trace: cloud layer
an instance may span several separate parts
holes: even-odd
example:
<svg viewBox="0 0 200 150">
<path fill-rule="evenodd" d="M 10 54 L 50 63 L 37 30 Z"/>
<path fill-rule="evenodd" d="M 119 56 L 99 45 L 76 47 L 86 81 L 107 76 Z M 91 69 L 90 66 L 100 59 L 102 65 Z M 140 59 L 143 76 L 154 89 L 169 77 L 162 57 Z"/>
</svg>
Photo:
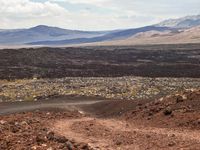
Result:
<svg viewBox="0 0 200 150">
<path fill-rule="evenodd" d="M 53 26 L 56 26 L 73 29 L 92 30 L 105 30 L 123 28 L 130 28 L 153 24 L 168 18 L 175 18 L 187 15 L 197 14 L 200 13 L 199 8 L 200 4 L 200 0 L 176 0 L 176 2 L 173 0 L 150 0 L 107 0 L 8 0 L 0 0 L 0 28 L 23 28 L 30 27 L 41 24 Z"/>
</svg>

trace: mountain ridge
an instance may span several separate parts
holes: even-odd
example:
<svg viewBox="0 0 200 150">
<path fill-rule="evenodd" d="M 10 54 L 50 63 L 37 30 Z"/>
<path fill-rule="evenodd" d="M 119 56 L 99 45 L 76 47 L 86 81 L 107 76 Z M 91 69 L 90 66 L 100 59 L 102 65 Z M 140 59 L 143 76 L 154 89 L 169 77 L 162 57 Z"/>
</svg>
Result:
<svg viewBox="0 0 200 150">
<path fill-rule="evenodd" d="M 180 28 L 189 28 L 193 27 L 198 26 L 200 25 L 200 14 L 198 15 L 188 16 L 175 19 L 170 19 L 163 21 L 158 24 L 155 25 L 157 26 L 167 27 Z"/>
<path fill-rule="evenodd" d="M 108 33 L 108 31 L 88 31 L 72 30 L 64 29 L 56 27 L 52 27 L 43 25 L 38 25 L 38 26 L 26 29 L 1 30 L 0 33 L 0 44 L 24 44 L 30 42 L 35 42 L 48 39 L 53 41 L 56 40 L 61 40 L 77 38 L 84 37 L 92 38 L 91 37 L 101 36 Z"/>
<path fill-rule="evenodd" d="M 26 43 L 26 44 L 31 45 L 55 45 L 72 44 L 90 43 L 97 42 L 99 42 L 109 40 L 113 40 L 127 38 L 138 33 L 143 32 L 154 30 L 160 31 L 171 30 L 170 28 L 166 27 L 162 27 L 146 26 L 148 27 L 144 27 L 133 29 L 129 29 L 112 33 L 109 33 L 103 36 L 96 37 L 92 38 L 80 38 L 67 40 L 53 41 L 42 41 L 30 43 Z"/>
<path fill-rule="evenodd" d="M 90 45 L 98 45 L 102 46 L 102 45 L 106 46 L 121 45 L 132 45 L 155 44 L 181 44 L 196 43 L 200 43 L 200 26 L 196 26 L 198 27 L 189 28 L 189 29 L 180 30 L 176 32 L 167 31 L 163 32 L 160 32 L 152 31 L 136 34 L 136 35 L 125 39 L 119 40 L 107 41 L 103 42 L 93 43 Z"/>
<path fill-rule="evenodd" d="M 138 34 L 146 33 L 146 35 L 149 35 L 149 32 L 161 32 L 166 36 L 165 32 L 171 32 L 171 34 L 178 34 L 183 31 L 200 25 L 200 15 L 188 16 L 176 19 L 170 19 L 151 26 L 146 26 L 138 28 L 124 29 L 119 30 L 101 31 L 87 31 L 75 30 L 65 29 L 57 27 L 53 27 L 44 25 L 39 25 L 31 28 L 25 29 L 0 29 L 0 45 L 45 45 L 63 45 L 78 44 L 91 43 L 112 41 L 125 40 L 131 38 L 134 40 L 139 40 L 132 37 Z M 143 36 L 144 39 L 148 38 Z M 153 37 L 148 37 L 151 38 Z"/>
</svg>

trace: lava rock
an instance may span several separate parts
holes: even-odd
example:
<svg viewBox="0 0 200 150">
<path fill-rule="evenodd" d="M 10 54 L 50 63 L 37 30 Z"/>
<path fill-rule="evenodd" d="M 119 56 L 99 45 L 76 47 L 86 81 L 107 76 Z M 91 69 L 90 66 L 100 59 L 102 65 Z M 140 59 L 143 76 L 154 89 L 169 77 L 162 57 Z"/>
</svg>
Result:
<svg viewBox="0 0 200 150">
<path fill-rule="evenodd" d="M 179 95 L 176 97 L 176 102 L 179 103 L 184 101 L 183 97 Z"/>
<path fill-rule="evenodd" d="M 54 141 L 58 142 L 59 143 L 65 143 L 69 140 L 67 139 L 63 136 L 54 136 Z"/>
<path fill-rule="evenodd" d="M 36 142 L 39 144 L 46 142 L 45 136 L 44 138 L 42 134 L 41 136 L 40 134 L 36 136 Z"/>
<path fill-rule="evenodd" d="M 172 113 L 172 108 L 169 106 L 163 111 L 164 115 L 168 116 L 166 115 L 171 115 Z"/>
<path fill-rule="evenodd" d="M 54 132 L 48 132 L 46 137 L 47 137 L 48 140 L 54 140 Z"/>
<path fill-rule="evenodd" d="M 73 150 L 74 148 L 73 144 L 69 141 L 66 143 L 68 150 Z"/>
</svg>

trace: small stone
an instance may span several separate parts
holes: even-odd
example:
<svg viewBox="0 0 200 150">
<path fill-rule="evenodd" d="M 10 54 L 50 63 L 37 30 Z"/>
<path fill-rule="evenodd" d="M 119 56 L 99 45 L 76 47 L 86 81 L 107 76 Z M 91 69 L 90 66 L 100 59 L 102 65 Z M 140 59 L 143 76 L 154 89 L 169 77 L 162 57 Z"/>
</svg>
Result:
<svg viewBox="0 0 200 150">
<path fill-rule="evenodd" d="M 6 121 L 2 120 L 0 120 L 0 124 L 3 125 L 7 123 Z"/>
<path fill-rule="evenodd" d="M 147 134 L 146 137 L 148 138 L 152 137 L 151 136 Z"/>
<path fill-rule="evenodd" d="M 74 147 L 70 141 L 69 141 L 66 143 L 68 150 L 73 150 L 74 148 Z"/>
<path fill-rule="evenodd" d="M 172 147 L 176 145 L 177 144 L 173 141 L 171 141 L 168 145 L 168 146 Z"/>
<path fill-rule="evenodd" d="M 29 124 L 25 121 L 23 121 L 22 120 L 21 125 L 27 125 Z"/>
<path fill-rule="evenodd" d="M 50 112 L 47 112 L 46 115 L 50 115 Z"/>
<path fill-rule="evenodd" d="M 47 145 L 46 144 L 42 144 L 42 147 L 46 147 Z"/>
<path fill-rule="evenodd" d="M 184 101 L 183 97 L 180 95 L 179 94 L 176 98 L 176 102 L 179 103 Z"/>
<path fill-rule="evenodd" d="M 123 143 L 121 141 L 117 141 L 116 144 L 117 145 L 121 145 Z"/>
<path fill-rule="evenodd" d="M 171 115 L 172 113 L 172 108 L 168 106 L 164 111 L 163 110 L 164 115 Z"/>
<path fill-rule="evenodd" d="M 148 116 L 152 116 L 153 114 L 154 113 L 150 112 L 149 111 Z"/>
<path fill-rule="evenodd" d="M 48 132 L 47 135 L 47 139 L 50 140 L 54 140 L 54 132 Z"/>
<path fill-rule="evenodd" d="M 54 140 L 59 143 L 64 143 L 68 141 L 68 139 L 67 139 L 63 136 L 54 136 Z"/>
<path fill-rule="evenodd" d="M 54 150 L 52 149 L 54 148 L 50 147 L 46 150 Z"/>
<path fill-rule="evenodd" d="M 63 144 L 59 146 L 59 149 L 66 149 L 66 147 L 67 149 L 66 144 Z"/>
<path fill-rule="evenodd" d="M 20 124 L 17 122 L 15 122 L 15 126 L 18 126 Z"/>
<path fill-rule="evenodd" d="M 147 120 L 151 120 L 153 118 L 151 117 L 147 117 Z"/>
<path fill-rule="evenodd" d="M 85 144 L 81 146 L 81 149 L 85 150 L 89 150 L 89 146 L 86 144 Z"/>
<path fill-rule="evenodd" d="M 39 143 L 44 143 L 46 141 L 44 137 L 42 135 L 38 135 L 37 137 L 36 135 L 36 141 L 39 145 Z"/>
<path fill-rule="evenodd" d="M 197 124 L 200 124 L 200 119 L 198 119 L 197 122 Z"/>
<path fill-rule="evenodd" d="M 175 134 L 170 135 L 173 137 L 175 137 Z"/>
<path fill-rule="evenodd" d="M 31 149 L 36 150 L 37 148 L 37 146 L 32 146 Z"/>
<path fill-rule="evenodd" d="M 19 130 L 16 126 L 12 126 L 10 130 L 11 130 L 11 132 L 15 133 L 19 132 Z"/>
</svg>

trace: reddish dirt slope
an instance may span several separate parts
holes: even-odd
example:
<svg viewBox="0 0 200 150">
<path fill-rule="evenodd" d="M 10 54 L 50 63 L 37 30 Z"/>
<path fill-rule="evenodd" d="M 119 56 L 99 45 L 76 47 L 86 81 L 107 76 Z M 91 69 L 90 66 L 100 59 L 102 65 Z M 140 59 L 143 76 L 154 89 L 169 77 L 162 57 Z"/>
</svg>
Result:
<svg viewBox="0 0 200 150">
<path fill-rule="evenodd" d="M 146 124 L 157 127 L 177 128 L 181 127 L 182 128 L 195 129 L 199 130 L 200 128 L 200 90 L 189 90 L 184 92 L 162 98 L 146 104 L 139 104 L 137 108 L 123 115 L 127 120 L 136 122 L 136 121 L 140 124 Z"/>
<path fill-rule="evenodd" d="M 56 134 L 51 130 L 50 125 L 50 124 L 54 123 L 55 120 L 60 119 L 80 118 L 82 116 L 77 112 L 70 112 L 54 111 L 50 112 L 46 111 L 39 112 L 41 111 L 38 111 L 34 112 L 30 112 L 10 115 L 0 116 L 0 150 L 60 150 L 58 149 L 67 150 L 82 150 L 80 149 L 88 150 L 90 149 L 87 144 L 82 143 L 78 143 L 71 138 L 71 140 L 70 140 L 63 136 L 58 134 Z"/>
<path fill-rule="evenodd" d="M 55 150 L 59 149 L 64 150 L 68 149 L 77 150 L 85 149 L 98 150 L 156 150 L 176 150 L 181 149 L 198 150 L 200 146 L 200 90 L 190 90 L 178 94 L 169 96 L 155 101 L 123 101 L 110 102 L 104 101 L 100 103 L 89 105 L 86 107 L 81 107 L 80 111 L 43 111 L 30 112 L 12 115 L 0 116 L 0 149 L 5 150 L 9 149 L 14 150 L 38 149 L 45 150 Z M 84 111 L 88 110 L 87 113 Z"/>
</svg>

